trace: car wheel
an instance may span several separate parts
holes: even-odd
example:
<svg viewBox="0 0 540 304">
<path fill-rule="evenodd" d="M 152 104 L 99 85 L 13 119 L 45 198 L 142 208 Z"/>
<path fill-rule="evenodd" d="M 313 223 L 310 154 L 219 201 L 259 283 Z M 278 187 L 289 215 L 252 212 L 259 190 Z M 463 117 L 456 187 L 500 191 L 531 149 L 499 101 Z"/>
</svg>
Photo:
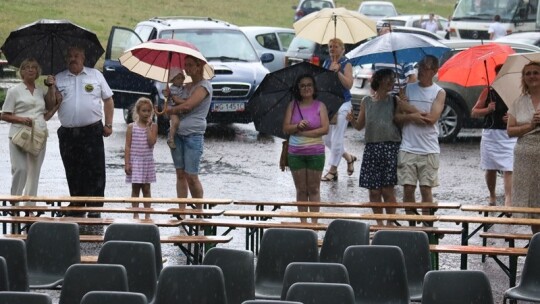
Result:
<svg viewBox="0 0 540 304">
<path fill-rule="evenodd" d="M 133 112 L 134 104 L 132 104 L 127 107 L 129 108 L 123 108 L 123 116 L 126 123 L 128 124 L 133 122 L 132 114 Z"/>
<path fill-rule="evenodd" d="M 439 120 L 438 119 L 439 137 L 439 142 L 449 142 L 454 141 L 461 129 L 463 121 L 463 114 L 457 103 L 451 98 L 447 98 L 445 104 L 443 111 Z"/>
</svg>

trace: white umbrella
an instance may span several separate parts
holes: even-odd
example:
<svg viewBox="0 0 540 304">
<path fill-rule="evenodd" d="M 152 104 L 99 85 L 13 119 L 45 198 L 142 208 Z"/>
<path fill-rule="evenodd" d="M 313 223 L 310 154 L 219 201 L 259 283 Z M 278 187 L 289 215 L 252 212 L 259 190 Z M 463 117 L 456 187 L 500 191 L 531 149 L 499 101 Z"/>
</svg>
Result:
<svg viewBox="0 0 540 304">
<path fill-rule="evenodd" d="M 492 86 L 504 101 L 508 108 L 511 108 L 514 102 L 518 99 L 521 94 L 521 75 L 523 67 L 530 62 L 540 62 L 540 52 L 535 52 L 531 53 L 524 53 L 509 55 L 506 60 L 503 66 L 499 72 Z"/>
<path fill-rule="evenodd" d="M 319 11 L 311 13 L 293 24 L 297 36 L 303 38 L 322 44 L 327 44 L 331 38 L 340 38 L 344 43 L 353 44 L 377 35 L 376 26 L 376 22 L 361 14 L 341 7 L 339 8 L 325 8 Z"/>
</svg>

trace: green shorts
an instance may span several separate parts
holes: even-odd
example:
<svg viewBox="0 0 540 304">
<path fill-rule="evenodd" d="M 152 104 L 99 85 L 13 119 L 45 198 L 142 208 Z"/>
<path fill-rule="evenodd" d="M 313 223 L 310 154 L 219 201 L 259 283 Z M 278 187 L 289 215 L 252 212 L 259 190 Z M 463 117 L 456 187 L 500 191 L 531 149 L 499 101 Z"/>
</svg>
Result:
<svg viewBox="0 0 540 304">
<path fill-rule="evenodd" d="M 290 170 L 293 171 L 304 169 L 308 169 L 318 171 L 323 171 L 325 162 L 325 154 L 309 155 L 304 155 L 288 154 L 288 161 Z"/>
</svg>

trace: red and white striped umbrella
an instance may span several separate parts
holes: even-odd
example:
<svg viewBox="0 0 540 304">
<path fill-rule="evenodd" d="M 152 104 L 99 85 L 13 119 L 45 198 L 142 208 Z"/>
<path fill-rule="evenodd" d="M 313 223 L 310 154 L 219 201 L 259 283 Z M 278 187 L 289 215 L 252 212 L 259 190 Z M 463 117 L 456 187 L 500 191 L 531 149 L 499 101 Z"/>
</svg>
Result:
<svg viewBox="0 0 540 304">
<path fill-rule="evenodd" d="M 119 59 L 122 65 L 131 71 L 151 79 L 168 83 L 175 75 L 184 70 L 185 58 L 189 55 L 199 59 L 207 63 L 206 59 L 195 45 L 188 42 L 171 39 L 154 39 L 136 46 L 126 51 Z M 205 64 L 203 78 L 208 79 L 214 78 L 214 70 L 209 64 Z M 192 81 L 186 74 L 186 82 Z"/>
</svg>

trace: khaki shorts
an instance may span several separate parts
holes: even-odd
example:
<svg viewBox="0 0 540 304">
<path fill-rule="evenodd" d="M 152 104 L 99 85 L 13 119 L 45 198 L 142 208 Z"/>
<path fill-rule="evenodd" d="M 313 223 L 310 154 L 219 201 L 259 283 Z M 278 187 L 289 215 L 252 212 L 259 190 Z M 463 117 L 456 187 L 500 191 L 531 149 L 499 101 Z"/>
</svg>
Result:
<svg viewBox="0 0 540 304">
<path fill-rule="evenodd" d="M 438 175 L 439 163 L 439 154 L 433 153 L 434 154 L 420 155 L 402 151 L 400 151 L 398 157 L 398 167 L 397 172 L 399 185 L 417 185 L 417 183 L 421 186 L 435 187 L 439 185 Z"/>
</svg>

